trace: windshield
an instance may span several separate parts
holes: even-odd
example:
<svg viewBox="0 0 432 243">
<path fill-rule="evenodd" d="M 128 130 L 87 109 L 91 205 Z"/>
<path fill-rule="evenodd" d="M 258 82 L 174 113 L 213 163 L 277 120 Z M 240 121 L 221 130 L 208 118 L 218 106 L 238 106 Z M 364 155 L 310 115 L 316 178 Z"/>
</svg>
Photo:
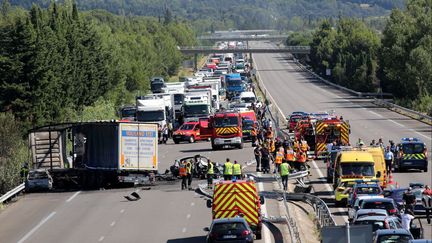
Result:
<svg viewBox="0 0 432 243">
<path fill-rule="evenodd" d="M 424 149 L 424 145 L 419 143 L 415 143 L 417 144 L 403 144 L 402 148 L 404 153 L 407 154 L 412 154 L 423 153 Z"/>
<path fill-rule="evenodd" d="M 174 94 L 174 105 L 179 105 L 183 104 L 183 98 L 184 98 L 182 94 Z"/>
<path fill-rule="evenodd" d="M 161 82 L 156 82 L 151 84 L 151 89 L 161 89 L 162 88 L 164 84 Z"/>
<path fill-rule="evenodd" d="M 153 122 L 162 121 L 165 119 L 163 110 L 159 110 L 155 111 L 137 111 L 137 121 L 148 122 Z"/>
<path fill-rule="evenodd" d="M 221 234 L 225 234 L 230 231 L 237 232 L 241 232 L 247 229 L 244 223 L 238 222 L 230 222 L 228 223 L 218 223 L 213 225 L 212 230 L 213 233 Z"/>
<path fill-rule="evenodd" d="M 375 175 L 374 170 L 374 163 L 368 163 L 364 162 L 360 163 L 355 163 L 349 162 L 347 163 L 341 163 L 342 175 L 350 176 L 348 175 L 357 176 L 373 176 Z"/>
<path fill-rule="evenodd" d="M 294 116 L 290 118 L 290 122 L 298 122 L 301 118 L 301 116 Z"/>
<path fill-rule="evenodd" d="M 356 192 L 359 194 L 379 194 L 382 192 L 378 189 L 380 188 L 374 187 L 360 187 L 356 189 Z"/>
<path fill-rule="evenodd" d="M 194 128 L 195 124 L 184 124 L 178 129 L 181 130 L 192 130 Z"/>
<path fill-rule="evenodd" d="M 121 112 L 121 116 L 122 118 L 131 117 L 135 117 L 136 110 L 134 109 L 123 109 Z"/>
<path fill-rule="evenodd" d="M 47 179 L 48 177 L 47 173 L 45 172 L 30 172 L 28 178 L 29 179 Z"/>
<path fill-rule="evenodd" d="M 204 104 L 200 105 L 185 105 L 184 107 L 184 111 L 185 117 L 186 117 L 205 116 L 209 114 L 208 106 Z"/>
<path fill-rule="evenodd" d="M 242 85 L 242 81 L 240 80 L 229 80 L 228 82 L 227 80 L 227 85 L 230 86 L 240 86 Z"/>
<path fill-rule="evenodd" d="M 241 98 L 241 102 L 242 101 L 245 103 L 254 103 L 255 101 L 255 97 L 245 97 Z"/>
<path fill-rule="evenodd" d="M 385 229 L 384 224 L 385 223 L 381 221 L 369 220 L 362 220 L 360 221 L 356 221 L 355 220 L 354 225 L 372 225 L 373 230 L 374 232 L 379 229 Z"/>
<path fill-rule="evenodd" d="M 362 209 L 384 209 L 388 211 L 394 209 L 394 205 L 390 202 L 374 201 L 365 201 L 367 202 L 363 202 Z"/>
<path fill-rule="evenodd" d="M 407 235 L 399 235 L 393 234 L 391 235 L 386 235 L 380 236 L 377 242 L 380 243 L 408 243 L 412 238 Z"/>
<path fill-rule="evenodd" d="M 250 120 L 244 120 L 243 123 L 243 129 L 251 129 L 253 127 L 254 121 Z"/>
<path fill-rule="evenodd" d="M 236 117 L 227 117 L 225 118 L 215 118 L 214 121 L 214 127 L 223 127 L 234 126 L 238 126 L 238 118 Z"/>
</svg>

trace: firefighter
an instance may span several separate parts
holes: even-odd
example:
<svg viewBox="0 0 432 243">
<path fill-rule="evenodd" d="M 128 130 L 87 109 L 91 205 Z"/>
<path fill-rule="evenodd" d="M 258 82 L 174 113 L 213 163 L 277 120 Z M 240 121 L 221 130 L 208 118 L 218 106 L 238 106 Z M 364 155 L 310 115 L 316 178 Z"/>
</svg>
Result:
<svg viewBox="0 0 432 243">
<path fill-rule="evenodd" d="M 304 164 L 306 161 L 307 160 L 306 153 L 305 153 L 301 151 L 299 151 L 298 153 L 297 151 L 296 160 L 296 169 L 300 171 L 301 170 L 306 168 L 301 168 L 304 167 Z"/>
<path fill-rule="evenodd" d="M 224 180 L 230 180 L 232 179 L 233 171 L 233 164 L 231 163 L 229 158 L 227 158 L 225 163 L 224 166 Z"/>
<path fill-rule="evenodd" d="M 265 173 L 269 173 L 270 169 L 270 153 L 267 147 L 265 145 L 261 150 L 261 160 L 262 172 Z"/>
<path fill-rule="evenodd" d="M 261 146 L 259 145 L 257 145 L 254 150 L 254 154 L 256 162 L 256 171 L 259 172 L 261 167 Z"/>
<path fill-rule="evenodd" d="M 192 160 L 191 160 L 186 163 L 186 170 L 188 182 L 188 189 L 191 190 L 192 190 L 191 184 L 192 182 Z"/>
<path fill-rule="evenodd" d="M 289 146 L 287 149 L 285 154 L 286 158 L 285 158 L 287 162 L 288 162 L 290 166 L 294 166 L 295 158 L 295 153 L 293 149 Z"/>
<path fill-rule="evenodd" d="M 213 162 L 209 160 L 208 163 L 207 177 L 208 187 L 206 188 L 211 189 L 212 189 L 213 180 L 214 174 L 214 166 Z"/>
<path fill-rule="evenodd" d="M 293 144 L 293 148 L 295 152 L 298 152 L 300 148 L 300 146 L 299 142 L 297 138 L 295 138 L 295 140 Z"/>
<path fill-rule="evenodd" d="M 256 146 L 255 145 L 257 138 L 257 131 L 256 124 L 254 124 L 251 131 L 252 145 L 252 146 Z"/>
<path fill-rule="evenodd" d="M 242 169 L 240 164 L 235 160 L 233 166 L 233 178 L 236 180 L 238 180 L 242 178 Z"/>
<path fill-rule="evenodd" d="M 179 175 L 181 178 L 182 179 L 181 188 L 183 190 L 187 188 L 187 176 L 186 163 L 184 160 L 181 164 L 180 162 L 179 169 Z"/>
<path fill-rule="evenodd" d="M 279 172 L 282 179 L 283 189 L 285 192 L 287 189 L 288 178 L 289 172 L 289 166 L 287 162 L 288 161 L 284 161 L 280 166 L 280 168 Z"/>
<path fill-rule="evenodd" d="M 300 148 L 301 146 L 301 151 L 305 153 L 308 153 L 306 152 L 310 149 L 307 143 L 307 141 L 302 138 Z"/>
<path fill-rule="evenodd" d="M 283 161 L 284 155 L 283 148 L 281 147 L 277 152 L 275 158 L 275 166 L 274 173 L 279 172 L 280 172 L 280 167 Z"/>
<path fill-rule="evenodd" d="M 267 130 L 266 134 L 266 138 L 269 139 L 273 139 L 273 131 L 271 127 L 270 126 Z"/>
</svg>

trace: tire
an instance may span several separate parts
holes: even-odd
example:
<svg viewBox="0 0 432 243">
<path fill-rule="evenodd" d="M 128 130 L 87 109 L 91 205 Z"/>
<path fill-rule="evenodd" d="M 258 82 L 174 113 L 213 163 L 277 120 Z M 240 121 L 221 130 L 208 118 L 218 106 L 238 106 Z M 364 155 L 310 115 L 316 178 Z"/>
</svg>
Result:
<svg viewBox="0 0 432 243">
<path fill-rule="evenodd" d="M 327 177 L 326 179 L 327 183 L 332 183 L 333 180 L 331 179 L 333 178 Z"/>
<path fill-rule="evenodd" d="M 189 143 L 194 143 L 195 141 L 194 135 L 193 137 L 192 135 L 189 139 Z"/>
<path fill-rule="evenodd" d="M 428 172 L 428 167 L 425 167 L 423 171 L 426 172 Z"/>
<path fill-rule="evenodd" d="M 176 144 L 179 144 L 181 142 L 178 140 L 174 140 L 175 145 Z"/>
<path fill-rule="evenodd" d="M 262 233 L 261 232 L 257 232 L 256 234 L 256 238 L 257 240 L 261 240 L 262 238 Z"/>
<path fill-rule="evenodd" d="M 214 150 L 218 150 L 219 148 L 220 147 L 212 143 L 212 149 Z"/>
<path fill-rule="evenodd" d="M 239 146 L 238 144 L 238 148 L 240 149 L 243 149 L 243 145 L 244 146 L 242 142 Z"/>
</svg>

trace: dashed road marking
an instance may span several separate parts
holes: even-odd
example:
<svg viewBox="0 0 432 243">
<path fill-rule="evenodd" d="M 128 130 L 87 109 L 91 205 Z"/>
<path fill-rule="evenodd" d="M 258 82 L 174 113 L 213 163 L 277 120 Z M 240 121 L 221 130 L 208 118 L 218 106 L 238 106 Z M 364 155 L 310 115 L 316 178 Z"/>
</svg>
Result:
<svg viewBox="0 0 432 243">
<path fill-rule="evenodd" d="M 193 202 L 191 202 L 190 206 L 195 206 L 195 203 Z"/>
<path fill-rule="evenodd" d="M 81 193 L 81 191 L 78 191 L 76 192 L 65 201 L 68 203 L 74 199 L 77 195 Z"/>
<path fill-rule="evenodd" d="M 185 228 L 184 228 L 182 229 L 182 233 L 184 233 L 188 230 Z"/>
<path fill-rule="evenodd" d="M 100 242 L 102 242 L 105 238 L 106 237 L 102 236 L 97 240 Z"/>
<path fill-rule="evenodd" d="M 192 218 L 191 217 L 191 214 L 187 214 L 186 217 L 188 219 Z"/>
<path fill-rule="evenodd" d="M 116 223 L 116 221 L 113 221 L 110 225 L 112 228 Z"/>
<path fill-rule="evenodd" d="M 401 127 L 406 127 L 404 125 L 390 119 L 388 119 L 389 121 Z"/>
<path fill-rule="evenodd" d="M 122 209 L 121 208 L 120 213 L 124 213 L 125 211 L 125 209 Z"/>
<path fill-rule="evenodd" d="M 373 111 L 369 110 L 369 112 L 377 116 L 382 118 L 383 116 Z"/>
<path fill-rule="evenodd" d="M 44 224 L 56 214 L 55 210 L 54 212 L 51 212 L 48 216 L 43 219 L 23 237 L 16 243 L 23 243 L 25 241 L 33 234 Z"/>
</svg>

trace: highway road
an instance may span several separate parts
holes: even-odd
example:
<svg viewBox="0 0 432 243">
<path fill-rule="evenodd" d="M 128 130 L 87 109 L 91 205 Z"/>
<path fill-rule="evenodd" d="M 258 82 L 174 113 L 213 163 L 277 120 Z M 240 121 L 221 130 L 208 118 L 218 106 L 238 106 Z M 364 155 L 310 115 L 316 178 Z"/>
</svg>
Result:
<svg viewBox="0 0 432 243">
<path fill-rule="evenodd" d="M 187 242 L 204 242 L 206 234 L 202 229 L 211 224 L 211 210 L 206 207 L 207 198 L 193 191 L 180 191 L 180 182 L 164 182 L 147 190 L 142 190 L 144 187 L 111 189 L 105 190 L 69 192 L 35 193 L 25 195 L 0 213 L 0 242 L 5 243 L 20 242 L 68 242 L 72 243 L 81 242 L 166 242 L 170 243 Z M 210 142 L 202 141 L 192 144 L 187 143 L 176 145 L 170 141 L 169 145 L 159 145 L 159 171 L 163 172 L 171 166 L 176 158 L 184 157 L 199 154 L 207 156 L 217 162 L 224 162 L 226 158 L 244 163 L 253 159 L 253 152 L 249 143 L 242 150 L 232 149 L 212 151 Z M 264 231 L 263 239 L 256 242 L 282 242 L 283 226 L 278 228 Z M 277 200 L 269 198 L 266 202 L 267 216 L 279 216 L 279 208 Z M 141 196 L 141 200 L 133 202 L 126 201 L 123 196 L 127 195 L 136 190 Z M 271 183 L 261 185 L 262 190 L 272 190 Z M 205 183 L 205 181 L 193 181 L 193 186 L 197 187 L 197 183 Z M 246 170 L 253 172 L 254 165 Z M 273 236 L 276 235 L 276 241 Z"/>
<path fill-rule="evenodd" d="M 345 120 L 349 120 L 351 128 L 350 142 L 355 143 L 359 137 L 367 144 L 373 139 L 383 138 L 386 143 L 389 139 L 398 142 L 403 137 L 417 137 L 423 140 L 431 152 L 431 126 L 406 117 L 386 109 L 377 107 L 370 103 L 370 100 L 360 99 L 330 87 L 317 81 L 314 77 L 298 68 L 294 61 L 286 59 L 286 54 L 254 54 L 254 62 L 259 77 L 283 114 L 287 116 L 294 111 L 313 112 L 335 110 L 337 114 L 342 115 Z M 347 210 L 343 208 L 334 208 L 331 198 L 333 194 L 332 186 L 325 181 L 326 171 L 326 165 L 321 161 L 314 161 L 312 165 L 312 173 L 311 180 L 316 194 L 328 200 L 338 224 L 343 224 L 347 219 Z M 401 186 L 406 186 L 411 182 L 420 182 L 431 185 L 431 162 L 429 161 L 428 173 L 418 172 L 393 173 L 394 181 Z M 268 47 L 270 43 L 254 42 L 253 46 Z M 430 223 L 426 228 L 426 234 L 432 239 Z"/>
</svg>

